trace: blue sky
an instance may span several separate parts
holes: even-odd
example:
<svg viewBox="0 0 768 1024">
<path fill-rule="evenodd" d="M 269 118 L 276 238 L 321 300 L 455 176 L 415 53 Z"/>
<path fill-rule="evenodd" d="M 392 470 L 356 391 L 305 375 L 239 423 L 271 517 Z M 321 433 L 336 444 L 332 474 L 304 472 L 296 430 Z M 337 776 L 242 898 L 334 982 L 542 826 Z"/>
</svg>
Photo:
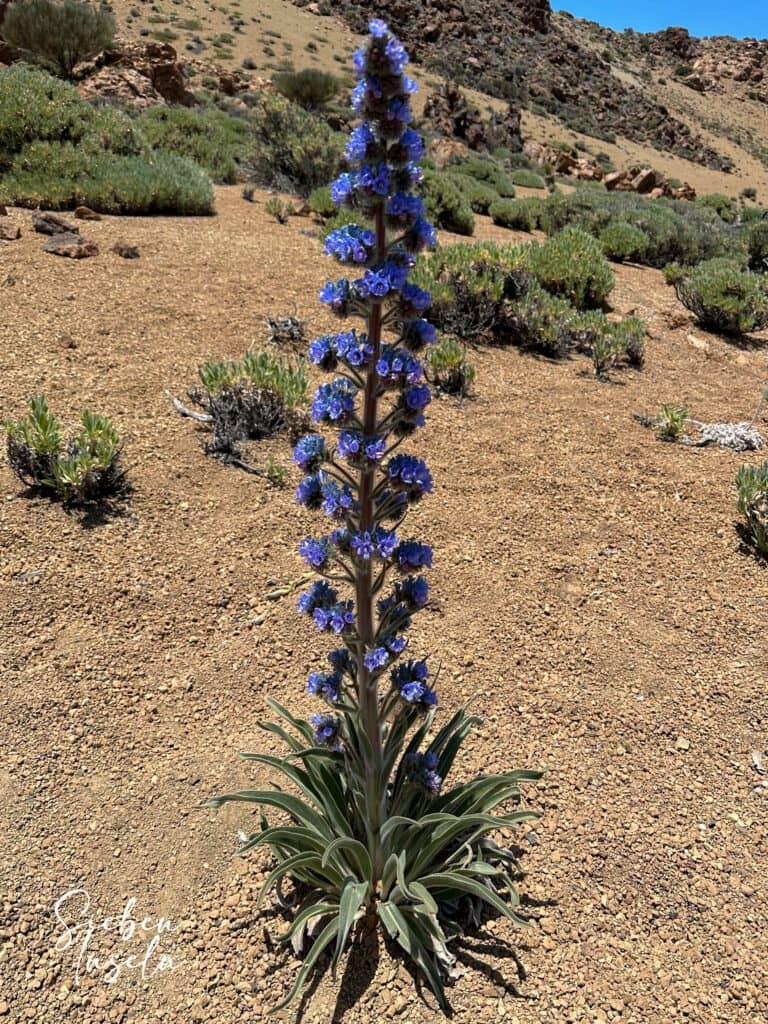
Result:
<svg viewBox="0 0 768 1024">
<path fill-rule="evenodd" d="M 725 5 L 721 0 L 679 0 L 673 5 L 667 0 L 644 0 L 640 3 L 631 4 L 623 0 L 551 0 L 553 9 L 566 10 L 578 17 L 588 19 L 618 30 L 630 27 L 642 32 L 654 32 L 672 25 L 684 26 L 695 36 L 717 35 L 748 36 L 768 39 L 768 0 L 739 0 Z"/>
</svg>

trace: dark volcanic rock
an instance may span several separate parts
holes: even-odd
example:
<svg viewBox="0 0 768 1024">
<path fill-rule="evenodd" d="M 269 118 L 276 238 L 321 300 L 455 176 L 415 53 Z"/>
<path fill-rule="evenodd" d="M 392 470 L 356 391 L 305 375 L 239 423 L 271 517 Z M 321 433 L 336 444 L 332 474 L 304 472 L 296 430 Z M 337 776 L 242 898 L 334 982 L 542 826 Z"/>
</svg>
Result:
<svg viewBox="0 0 768 1024">
<path fill-rule="evenodd" d="M 58 233 L 51 236 L 42 248 L 44 252 L 74 259 L 88 258 L 99 254 L 98 246 L 93 242 L 85 239 L 78 234 L 72 233 Z"/>
<path fill-rule="evenodd" d="M 79 227 L 70 223 L 58 214 L 47 212 L 35 212 L 32 216 L 32 221 L 34 230 L 39 233 L 52 236 L 59 234 L 68 234 L 79 235 Z"/>
</svg>

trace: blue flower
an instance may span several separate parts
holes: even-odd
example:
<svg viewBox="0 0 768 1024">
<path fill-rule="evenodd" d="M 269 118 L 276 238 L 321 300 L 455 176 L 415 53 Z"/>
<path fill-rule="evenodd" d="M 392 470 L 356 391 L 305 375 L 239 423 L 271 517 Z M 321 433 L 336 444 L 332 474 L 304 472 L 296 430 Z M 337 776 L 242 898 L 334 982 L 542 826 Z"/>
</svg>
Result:
<svg viewBox="0 0 768 1024">
<path fill-rule="evenodd" d="M 336 449 L 336 453 L 343 458 L 352 459 L 360 454 L 362 443 L 362 435 L 361 431 L 346 430 L 342 430 L 339 435 Z"/>
<path fill-rule="evenodd" d="M 340 175 L 331 184 L 330 189 L 331 199 L 337 207 L 340 206 L 349 199 L 354 187 L 354 176 L 346 172 Z"/>
<path fill-rule="evenodd" d="M 398 543 L 396 534 L 381 527 L 377 527 L 372 531 L 359 531 L 351 534 L 350 541 L 351 547 L 358 559 L 368 560 L 375 554 L 382 558 L 388 558 Z"/>
<path fill-rule="evenodd" d="M 404 239 L 404 244 L 409 251 L 413 252 L 417 252 L 423 249 L 434 249 L 437 244 L 437 233 L 433 225 L 425 217 L 418 217 L 406 232 Z"/>
<path fill-rule="evenodd" d="M 333 669 L 340 673 L 346 672 L 351 673 L 353 669 L 353 663 L 348 648 L 338 648 L 328 653 L 327 658 Z"/>
<path fill-rule="evenodd" d="M 299 547 L 299 552 L 306 564 L 314 568 L 319 569 L 326 565 L 330 552 L 330 546 L 327 538 L 315 539 L 311 537 L 307 537 L 301 543 Z"/>
<path fill-rule="evenodd" d="M 317 609 L 326 609 L 336 605 L 338 598 L 338 593 L 326 580 L 320 580 L 313 583 L 300 597 L 297 604 L 298 610 L 303 614 L 313 615 Z"/>
<path fill-rule="evenodd" d="M 429 599 L 429 586 L 427 581 L 423 576 L 416 577 L 410 576 L 402 583 L 400 592 L 402 600 L 408 607 L 416 610 L 425 607 Z"/>
<path fill-rule="evenodd" d="M 364 656 L 364 664 L 367 670 L 372 672 L 379 668 L 386 666 L 389 661 L 389 653 L 386 648 L 380 646 L 368 651 Z"/>
<path fill-rule="evenodd" d="M 431 306 L 431 298 L 430 293 L 409 282 L 401 289 L 401 302 L 404 315 L 409 315 L 411 311 L 418 316 Z"/>
<path fill-rule="evenodd" d="M 380 461 L 383 457 L 387 449 L 387 444 L 385 439 L 375 436 L 365 440 L 365 454 L 367 459 L 372 462 Z"/>
<path fill-rule="evenodd" d="M 404 69 L 408 62 L 408 57 L 404 47 L 400 41 L 394 37 L 390 37 L 386 44 L 384 52 L 389 62 L 390 70 L 393 75 L 400 75 Z"/>
<path fill-rule="evenodd" d="M 403 349 L 388 345 L 383 347 L 380 358 L 376 364 L 376 372 L 380 379 L 386 383 L 394 385 L 415 384 L 423 378 L 423 370 L 419 361 Z"/>
<path fill-rule="evenodd" d="M 342 681 L 341 674 L 337 671 L 329 673 L 315 672 L 310 674 L 308 678 L 307 691 L 308 695 L 318 696 L 331 702 L 336 702 L 339 698 Z"/>
<path fill-rule="evenodd" d="M 335 347 L 336 355 L 351 367 L 358 368 L 366 366 L 373 354 L 373 346 L 369 343 L 367 334 L 362 333 L 358 336 L 355 330 L 337 334 L 335 341 Z"/>
<path fill-rule="evenodd" d="M 321 369 L 329 371 L 334 370 L 338 362 L 337 356 L 333 346 L 333 335 L 325 335 L 312 340 L 308 348 L 308 358 L 313 364 L 318 365 Z"/>
<path fill-rule="evenodd" d="M 439 761 L 438 757 L 434 752 L 420 753 L 413 752 L 405 755 L 403 759 L 403 764 L 407 781 L 418 785 L 430 796 L 435 797 L 440 795 L 443 780 L 436 771 Z"/>
<path fill-rule="evenodd" d="M 431 493 L 433 488 L 433 482 L 431 474 L 425 462 L 413 456 L 401 454 L 395 456 L 387 463 L 387 473 L 393 487 L 406 491 L 410 501 L 417 501 L 424 493 Z"/>
<path fill-rule="evenodd" d="M 422 711 L 437 705 L 437 696 L 434 690 L 430 688 L 427 682 L 429 671 L 426 662 L 410 660 L 394 668 L 391 673 L 391 681 L 393 688 L 398 690 L 401 698 L 407 703 L 418 706 Z"/>
<path fill-rule="evenodd" d="M 402 155 L 402 159 L 414 162 L 418 161 L 424 156 L 424 144 L 420 134 L 413 129 L 408 128 L 403 132 L 396 144 L 394 156 Z"/>
<path fill-rule="evenodd" d="M 381 39 L 389 33 L 388 25 L 381 19 L 372 19 L 369 23 L 368 28 L 371 35 L 376 39 Z"/>
<path fill-rule="evenodd" d="M 414 540 L 408 540 L 400 543 L 394 551 L 394 556 L 400 570 L 407 572 L 431 567 L 433 552 L 430 546 Z"/>
<path fill-rule="evenodd" d="M 337 635 L 347 631 L 349 627 L 354 626 L 355 622 L 354 606 L 352 600 L 338 602 L 329 606 L 317 606 L 312 613 L 315 624 L 319 631 L 329 630 Z"/>
<path fill-rule="evenodd" d="M 346 379 L 340 377 L 329 383 L 320 384 L 314 398 L 312 408 L 312 417 L 315 422 L 346 422 L 354 412 L 356 389 L 354 385 Z"/>
<path fill-rule="evenodd" d="M 353 224 L 349 224 L 329 233 L 324 242 L 324 253 L 334 256 L 342 263 L 350 262 L 361 263 L 367 262 L 370 257 L 370 250 L 375 244 L 376 238 L 373 232 Z"/>
<path fill-rule="evenodd" d="M 388 164 L 380 161 L 374 168 L 367 164 L 362 165 L 357 173 L 356 180 L 357 189 L 366 191 L 370 195 L 383 197 L 389 193 L 390 169 Z"/>
<path fill-rule="evenodd" d="M 347 160 L 351 163 L 360 163 L 366 159 L 373 150 L 374 153 L 378 144 L 375 136 L 369 124 L 364 122 L 363 124 L 353 130 L 347 143 L 345 150 Z"/>
<path fill-rule="evenodd" d="M 433 324 L 423 318 L 415 318 L 403 324 L 401 341 L 411 352 L 419 352 L 426 346 L 435 343 L 437 336 L 437 330 Z"/>
<path fill-rule="evenodd" d="M 346 314 L 350 297 L 350 285 L 347 279 L 343 278 L 335 282 L 328 281 L 320 291 L 319 298 L 321 302 L 330 306 L 337 314 L 342 315 Z"/>
<path fill-rule="evenodd" d="M 407 409 L 418 412 L 425 408 L 431 402 L 431 393 L 428 385 L 418 385 L 408 389 L 403 394 L 404 405 Z"/>
<path fill-rule="evenodd" d="M 303 470 L 314 470 L 324 459 L 326 454 L 325 441 L 322 435 L 314 434 L 305 436 L 299 440 L 294 449 L 293 459 Z"/>
<path fill-rule="evenodd" d="M 332 481 L 323 484 L 322 491 L 322 510 L 328 516 L 342 520 L 356 505 L 350 488 L 346 485 L 340 486 Z"/>
<path fill-rule="evenodd" d="M 383 263 L 367 270 L 361 279 L 356 282 L 356 288 L 357 294 L 364 298 L 368 297 L 383 298 L 391 292 L 398 290 L 406 283 L 412 260 L 409 256 L 399 255 L 395 258 L 390 258 Z"/>
<path fill-rule="evenodd" d="M 424 213 L 424 205 L 421 197 L 405 192 L 397 192 L 388 199 L 385 211 L 391 223 L 401 226 L 411 224 Z"/>
<path fill-rule="evenodd" d="M 322 479 L 319 473 L 305 477 L 298 486 L 295 497 L 298 504 L 303 505 L 311 509 L 316 509 L 320 507 L 322 500 L 323 492 Z"/>
<path fill-rule="evenodd" d="M 314 730 L 314 737 L 317 744 L 321 746 L 325 746 L 337 751 L 341 749 L 339 737 L 341 726 L 341 721 L 339 717 L 335 715 L 325 713 L 312 715 L 310 721 Z"/>
</svg>

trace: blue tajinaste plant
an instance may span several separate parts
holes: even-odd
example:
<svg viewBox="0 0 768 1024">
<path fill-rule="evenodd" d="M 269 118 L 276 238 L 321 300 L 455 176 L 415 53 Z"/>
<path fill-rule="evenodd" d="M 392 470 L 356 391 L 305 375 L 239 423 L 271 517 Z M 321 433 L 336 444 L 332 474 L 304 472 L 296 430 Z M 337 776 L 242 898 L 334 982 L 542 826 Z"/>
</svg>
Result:
<svg viewBox="0 0 768 1024">
<path fill-rule="evenodd" d="M 423 425 L 430 394 L 418 355 L 435 340 L 435 329 L 425 317 L 431 296 L 407 280 L 419 250 L 434 247 L 437 239 L 417 193 L 424 144 L 411 126 L 410 96 L 417 88 L 404 72 L 407 53 L 381 20 L 373 20 L 367 44 L 354 57 L 358 83 L 351 99 L 363 122 L 352 131 L 346 150 L 349 167 L 331 186 L 334 201 L 358 210 L 373 228 L 349 224 L 327 235 L 324 251 L 356 275 L 327 282 L 319 297 L 340 318 L 356 318 L 362 325 L 315 339 L 309 347 L 309 360 L 334 376 L 318 388 L 311 408 L 314 423 L 339 429 L 334 444 L 317 432 L 300 439 L 293 456 L 304 475 L 296 494 L 299 504 L 326 514 L 333 526 L 325 535 L 306 537 L 299 545 L 300 556 L 319 577 L 299 599 L 298 609 L 339 644 L 308 678 L 307 689 L 320 709 L 306 722 L 270 700 L 281 723 L 264 726 L 289 746 L 285 758 L 262 754 L 242 755 L 283 773 L 292 790 L 259 790 L 216 796 L 210 806 L 239 800 L 278 810 L 286 820 L 262 823 L 239 852 L 267 845 L 278 863 L 263 887 L 262 897 L 289 878 L 295 887 L 295 918 L 285 937 L 298 951 L 309 948 L 292 990 L 276 1010 L 292 1002 L 325 949 L 331 949 L 334 970 L 358 922 L 367 915 L 377 920 L 422 971 L 445 1011 L 451 938 L 480 920 L 484 906 L 519 923 L 515 859 L 493 836 L 537 815 L 528 809 L 494 814 L 499 806 L 520 804 L 519 783 L 540 778 L 538 771 L 513 771 L 452 785 L 447 780 L 465 736 L 476 721 L 464 707 L 433 730 L 439 699 L 427 662 L 410 656 L 406 634 L 414 615 L 427 605 L 430 591 L 424 573 L 433 564 L 432 548 L 402 530 L 409 508 L 433 490 L 432 474 L 422 459 L 400 449 Z"/>
</svg>

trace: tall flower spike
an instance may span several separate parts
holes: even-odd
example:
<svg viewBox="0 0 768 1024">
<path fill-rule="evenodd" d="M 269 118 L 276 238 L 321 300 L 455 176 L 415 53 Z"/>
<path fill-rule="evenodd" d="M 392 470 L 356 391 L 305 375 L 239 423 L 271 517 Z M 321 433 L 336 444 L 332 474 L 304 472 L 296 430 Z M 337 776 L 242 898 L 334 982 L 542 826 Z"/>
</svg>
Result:
<svg viewBox="0 0 768 1024">
<path fill-rule="evenodd" d="M 293 456 L 302 474 L 295 497 L 303 509 L 331 517 L 334 527 L 326 536 L 306 536 L 298 549 L 315 579 L 298 600 L 298 609 L 337 644 L 304 685 L 309 698 L 318 709 L 305 721 L 271 701 L 282 722 L 271 729 L 290 745 L 284 761 L 263 753 L 247 756 L 287 775 L 290 790 L 249 791 L 213 798 L 212 807 L 235 799 L 278 809 L 289 823 L 262 827 L 247 846 L 268 845 L 279 863 L 266 883 L 277 887 L 286 876 L 298 883 L 301 908 L 290 933 L 298 945 L 314 934 L 312 949 L 280 1009 L 295 999 L 317 958 L 332 945 L 334 968 L 363 916 L 375 917 L 421 970 L 447 1013 L 444 974 L 452 960 L 447 937 L 460 932 L 464 919 L 479 920 L 483 903 L 518 923 L 511 853 L 490 840 L 490 834 L 537 815 L 527 811 L 493 817 L 499 804 L 519 801 L 518 781 L 538 779 L 536 772 L 507 773 L 446 787 L 446 777 L 474 720 L 462 708 L 428 741 L 439 698 L 426 660 L 401 656 L 410 649 L 406 634 L 414 616 L 429 604 L 429 585 L 422 571 L 432 568 L 433 548 L 399 529 L 411 506 L 433 491 L 433 479 L 426 462 L 398 446 L 422 427 L 431 397 L 418 355 L 435 340 L 436 330 L 426 317 L 431 296 L 408 280 L 419 251 L 437 242 L 415 189 L 421 178 L 422 141 L 411 126 L 413 82 L 404 74 L 407 53 L 382 20 L 370 22 L 370 37 L 353 59 L 358 80 L 351 101 L 363 120 L 352 132 L 346 151 L 349 167 L 330 187 L 333 200 L 366 218 L 366 225 L 348 223 L 327 235 L 325 255 L 344 265 L 348 276 L 325 282 L 319 298 L 335 316 L 363 318 L 364 328 L 325 334 L 310 343 L 309 361 L 335 377 L 319 386 L 311 408 L 315 424 L 339 430 L 333 441 L 316 432 L 298 441 Z"/>
</svg>

